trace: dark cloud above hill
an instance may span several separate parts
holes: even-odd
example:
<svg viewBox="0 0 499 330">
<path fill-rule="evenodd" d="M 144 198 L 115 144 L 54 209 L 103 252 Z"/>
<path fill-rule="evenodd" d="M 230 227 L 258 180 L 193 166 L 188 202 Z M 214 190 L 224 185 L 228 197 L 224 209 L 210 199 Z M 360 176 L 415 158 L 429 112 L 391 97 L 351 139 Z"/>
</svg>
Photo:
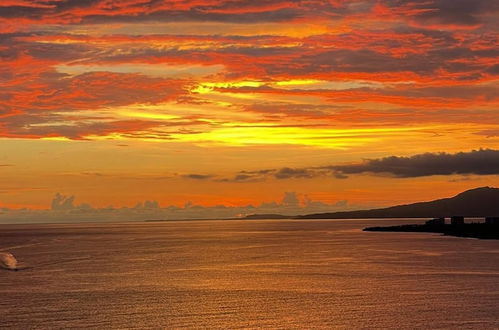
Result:
<svg viewBox="0 0 499 330">
<path fill-rule="evenodd" d="M 499 150 L 487 149 L 481 149 L 468 152 L 461 152 L 453 154 L 447 153 L 425 153 L 406 157 L 392 156 L 376 159 L 368 159 L 363 162 L 343 165 L 337 165 L 295 168 L 285 167 L 278 169 L 268 169 L 256 171 L 240 171 L 233 178 L 218 180 L 224 182 L 249 182 L 264 181 L 268 179 L 284 180 L 289 179 L 300 179 L 327 178 L 346 179 L 349 175 L 362 174 L 369 174 L 379 176 L 392 176 L 396 178 L 406 178 L 439 175 L 499 175 Z"/>
<path fill-rule="evenodd" d="M 406 157 L 391 156 L 378 159 L 369 159 L 359 164 L 332 166 L 329 168 L 345 175 L 367 173 L 377 175 L 391 175 L 401 178 L 417 177 L 437 175 L 470 174 L 468 175 L 499 175 L 499 150 L 485 149 L 481 149 L 468 152 L 460 152 L 455 154 L 443 153 L 427 153 Z"/>
</svg>

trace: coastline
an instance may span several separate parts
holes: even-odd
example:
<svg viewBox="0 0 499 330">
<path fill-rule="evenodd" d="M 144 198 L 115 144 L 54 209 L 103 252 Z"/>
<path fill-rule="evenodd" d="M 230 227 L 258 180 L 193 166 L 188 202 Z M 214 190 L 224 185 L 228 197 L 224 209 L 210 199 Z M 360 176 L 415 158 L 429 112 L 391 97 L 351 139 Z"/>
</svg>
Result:
<svg viewBox="0 0 499 330">
<path fill-rule="evenodd" d="M 434 225 L 426 223 L 427 224 L 415 224 L 391 226 L 375 227 L 367 227 L 363 229 L 363 231 L 382 232 L 417 232 L 436 233 L 440 233 L 446 236 L 451 236 L 467 238 L 488 239 L 499 239 L 499 225 L 482 223 L 466 223 L 459 225 L 446 224 Z"/>
</svg>

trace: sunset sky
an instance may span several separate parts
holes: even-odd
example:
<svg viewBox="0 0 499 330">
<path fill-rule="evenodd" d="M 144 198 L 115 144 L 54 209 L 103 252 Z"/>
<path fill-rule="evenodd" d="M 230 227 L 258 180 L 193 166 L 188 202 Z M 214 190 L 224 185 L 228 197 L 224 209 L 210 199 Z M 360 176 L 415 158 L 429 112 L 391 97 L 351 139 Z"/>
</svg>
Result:
<svg viewBox="0 0 499 330">
<path fill-rule="evenodd" d="M 498 42 L 499 2 L 487 0 L 294 0 L 115 0 L 1 0 L 0 11 L 0 209 L 89 209 L 145 208 L 196 209 L 196 216 L 219 216 L 214 210 L 226 208 L 224 215 L 253 212 L 245 206 L 254 205 L 254 211 L 308 212 L 385 206 L 452 196 L 466 189 L 482 186 L 499 186 L 499 56 Z"/>
</svg>

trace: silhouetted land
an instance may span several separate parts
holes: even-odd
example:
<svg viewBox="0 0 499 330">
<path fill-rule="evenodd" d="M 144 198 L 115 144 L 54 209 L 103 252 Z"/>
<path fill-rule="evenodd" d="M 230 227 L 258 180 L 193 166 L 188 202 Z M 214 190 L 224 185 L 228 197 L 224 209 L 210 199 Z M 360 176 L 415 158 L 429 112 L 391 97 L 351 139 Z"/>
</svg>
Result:
<svg viewBox="0 0 499 330">
<path fill-rule="evenodd" d="M 294 217 L 298 219 L 348 219 L 371 218 L 421 218 L 448 217 L 454 215 L 459 215 L 467 217 L 478 217 L 495 216 L 499 215 L 499 188 L 482 187 L 463 192 L 453 197 L 426 202 L 421 202 L 412 204 L 395 206 L 386 208 L 354 211 L 312 214 Z"/>
<path fill-rule="evenodd" d="M 411 204 L 394 206 L 386 208 L 339 212 L 310 214 L 297 216 L 288 216 L 276 214 L 257 214 L 249 215 L 243 219 L 346 219 L 381 218 L 421 218 L 448 217 L 454 215 L 461 215 L 467 217 L 474 217 L 499 216 L 499 188 L 485 187 L 481 187 L 463 192 L 453 197 L 431 201 Z"/>
<path fill-rule="evenodd" d="M 445 235 L 485 239 L 499 239 L 499 225 L 495 224 L 477 223 L 466 223 L 461 225 L 441 224 L 443 225 L 419 224 L 401 225 L 397 226 L 379 227 L 369 227 L 362 229 L 365 231 L 400 232 L 418 232 L 441 233 Z"/>
<path fill-rule="evenodd" d="M 253 214 L 245 217 L 244 219 L 285 219 L 294 218 L 292 217 L 279 214 Z"/>
</svg>

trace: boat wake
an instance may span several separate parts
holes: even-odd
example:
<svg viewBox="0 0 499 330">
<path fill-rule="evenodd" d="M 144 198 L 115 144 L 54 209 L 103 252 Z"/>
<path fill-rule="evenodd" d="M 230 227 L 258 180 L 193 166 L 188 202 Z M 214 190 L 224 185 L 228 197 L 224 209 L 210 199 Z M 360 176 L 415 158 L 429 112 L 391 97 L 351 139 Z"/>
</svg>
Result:
<svg viewBox="0 0 499 330">
<path fill-rule="evenodd" d="M 18 271 L 36 268 L 42 268 L 48 266 L 57 265 L 86 260 L 91 260 L 93 257 L 81 257 L 55 261 L 42 263 L 38 263 L 35 265 L 28 266 L 23 263 L 18 261 L 14 256 L 14 255 L 9 252 L 0 251 L 0 270 Z"/>
</svg>

